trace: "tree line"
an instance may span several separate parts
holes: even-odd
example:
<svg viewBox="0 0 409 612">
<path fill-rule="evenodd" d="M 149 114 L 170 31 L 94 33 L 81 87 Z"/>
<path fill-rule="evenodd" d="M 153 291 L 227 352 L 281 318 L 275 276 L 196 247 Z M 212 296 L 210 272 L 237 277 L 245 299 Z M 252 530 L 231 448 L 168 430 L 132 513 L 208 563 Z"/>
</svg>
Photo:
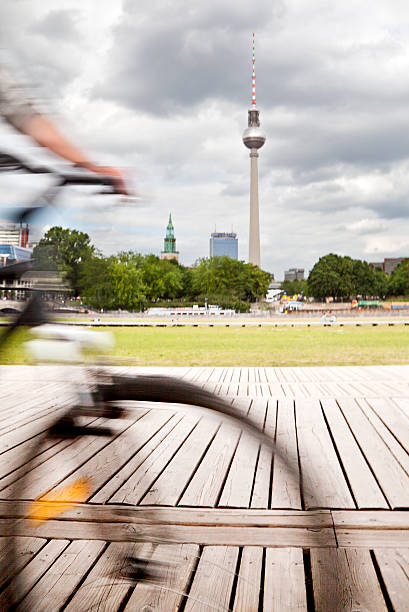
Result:
<svg viewBox="0 0 409 612">
<path fill-rule="evenodd" d="M 248 311 L 251 302 L 264 299 L 272 276 L 254 265 L 224 257 L 198 260 L 192 268 L 186 267 L 172 260 L 162 260 L 154 255 L 143 255 L 131 251 L 123 252 L 105 258 L 92 244 L 88 234 L 75 230 L 53 227 L 46 233 L 34 250 L 33 256 L 40 268 L 58 269 L 63 275 L 76 297 L 81 296 L 83 302 L 94 308 L 109 310 L 121 309 L 130 311 L 141 310 L 151 305 L 189 305 L 189 303 L 216 303 L 223 307 L 230 307 L 240 311 Z"/>
<path fill-rule="evenodd" d="M 130 251 L 107 257 L 103 256 L 92 244 L 88 234 L 75 230 L 53 227 L 44 236 L 34 250 L 33 256 L 41 268 L 57 268 L 71 287 L 75 296 L 81 296 L 83 302 L 94 308 L 109 310 L 142 310 L 151 305 L 180 306 L 196 303 L 214 303 L 226 308 L 234 308 L 238 311 L 248 311 L 250 303 L 265 298 L 272 276 L 254 265 L 224 257 L 198 260 L 193 267 L 186 267 L 172 260 L 162 260 L 154 255 L 144 255 Z M 290 295 L 299 294 L 321 300 L 331 296 L 337 300 L 347 300 L 358 297 L 382 299 L 386 297 L 409 295 L 409 259 L 402 262 L 390 276 L 364 261 L 330 253 L 320 258 L 314 266 L 306 280 L 282 283 L 282 289 Z"/>
<path fill-rule="evenodd" d="M 314 266 L 306 280 L 283 283 L 282 287 L 289 295 L 300 294 L 320 300 L 330 297 L 339 300 L 347 300 L 358 297 L 365 299 L 372 298 L 382 298 L 409 295 L 409 259 L 402 262 L 390 275 L 364 261 L 334 254 L 329 254 L 321 258 Z"/>
</svg>

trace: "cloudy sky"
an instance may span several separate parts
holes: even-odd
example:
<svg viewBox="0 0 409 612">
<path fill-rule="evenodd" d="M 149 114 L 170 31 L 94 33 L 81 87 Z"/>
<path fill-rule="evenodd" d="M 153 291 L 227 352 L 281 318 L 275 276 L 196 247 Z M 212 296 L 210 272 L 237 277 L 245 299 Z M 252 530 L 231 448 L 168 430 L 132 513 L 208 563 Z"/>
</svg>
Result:
<svg viewBox="0 0 409 612">
<path fill-rule="evenodd" d="M 241 140 L 251 96 L 251 32 L 256 32 L 257 105 L 267 141 L 259 156 L 262 267 L 282 279 L 284 269 L 295 266 L 310 269 L 319 256 L 334 252 L 373 261 L 409 253 L 409 7 L 405 0 L 345 0 L 341 3 L 322 0 L 151 0 L 145 3 L 128 0 L 0 0 L 0 59 L 8 64 L 40 108 L 55 118 L 62 130 L 85 149 L 93 160 L 128 167 L 142 196 L 135 207 L 111 207 L 104 198 L 71 192 L 64 195 L 62 208 L 43 222 L 88 230 L 95 244 L 106 254 L 123 249 L 160 253 L 169 211 L 173 218 L 182 263 L 189 264 L 208 253 L 211 231 L 238 231 L 240 259 L 248 257 L 249 155 Z M 42 187 L 44 179 L 0 176 L 0 201 L 8 204 L 26 199 Z M 0 124 L 1 148 L 43 158 L 26 139 Z"/>
</svg>

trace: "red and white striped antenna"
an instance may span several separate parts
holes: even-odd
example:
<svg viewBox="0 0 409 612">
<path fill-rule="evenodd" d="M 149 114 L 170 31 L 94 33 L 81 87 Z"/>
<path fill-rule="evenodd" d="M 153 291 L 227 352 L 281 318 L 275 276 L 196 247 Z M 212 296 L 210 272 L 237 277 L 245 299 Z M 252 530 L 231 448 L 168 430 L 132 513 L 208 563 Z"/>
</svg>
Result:
<svg viewBox="0 0 409 612">
<path fill-rule="evenodd" d="M 253 31 L 252 46 L 252 106 L 255 107 L 256 105 L 255 81 L 255 35 Z"/>
</svg>

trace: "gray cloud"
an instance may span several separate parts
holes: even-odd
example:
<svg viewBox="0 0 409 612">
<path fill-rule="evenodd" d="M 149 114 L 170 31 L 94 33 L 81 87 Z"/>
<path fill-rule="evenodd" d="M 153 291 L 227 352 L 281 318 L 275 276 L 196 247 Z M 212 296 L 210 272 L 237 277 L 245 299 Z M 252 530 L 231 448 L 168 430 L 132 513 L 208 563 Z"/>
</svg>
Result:
<svg viewBox="0 0 409 612">
<path fill-rule="evenodd" d="M 52 10 L 41 19 L 35 22 L 28 30 L 34 33 L 40 34 L 48 39 L 51 39 L 57 41 L 61 44 L 74 43 L 80 39 L 80 33 L 77 27 L 77 24 L 81 16 L 73 10 Z"/>
<path fill-rule="evenodd" d="M 69 133 L 98 161 L 136 167 L 136 182 L 149 193 L 145 208 L 137 210 L 125 232 L 126 216 L 105 210 L 96 219 L 87 208 L 81 216 L 76 201 L 67 199 L 68 223 L 87 228 L 105 253 L 125 248 L 160 252 L 169 209 L 173 213 L 179 249 L 186 264 L 208 253 L 208 236 L 214 227 L 238 230 L 240 258 L 247 256 L 249 161 L 241 140 L 250 100 L 250 31 L 256 30 L 257 100 L 268 141 L 260 153 L 260 208 L 263 265 L 280 277 L 283 269 L 295 265 L 308 268 L 324 253 L 334 251 L 359 257 L 376 252 L 379 257 L 406 247 L 409 230 L 409 156 L 408 81 L 409 33 L 406 3 L 396 2 L 392 11 L 382 0 L 374 0 L 370 14 L 351 0 L 336 5 L 325 0 L 288 0 L 284 3 L 259 2 L 222 0 L 199 4 L 181 0 L 168 3 L 158 0 L 143 4 L 125 0 L 121 3 L 66 0 L 57 10 L 52 0 L 1 0 L 0 36 L 14 65 L 28 83 L 43 86 L 34 90 L 39 96 L 53 100 Z"/>
<path fill-rule="evenodd" d="M 275 7 L 267 0 L 259 0 L 256 12 L 251 0 L 245 0 L 238 4 L 229 0 L 222 2 L 213 1 L 192 7 L 188 1 L 178 0 L 166 6 L 161 2 L 154 2 L 149 4 L 149 23 L 147 11 L 129 0 L 124 3 L 123 19 L 115 29 L 114 41 L 109 60 L 107 78 L 93 89 L 95 96 L 111 99 L 127 107 L 153 113 L 164 114 L 175 113 L 213 98 L 227 98 L 237 101 L 250 99 L 250 28 L 262 28 L 267 21 L 275 29 L 274 22 L 279 20 L 283 10 L 280 2 Z"/>
</svg>

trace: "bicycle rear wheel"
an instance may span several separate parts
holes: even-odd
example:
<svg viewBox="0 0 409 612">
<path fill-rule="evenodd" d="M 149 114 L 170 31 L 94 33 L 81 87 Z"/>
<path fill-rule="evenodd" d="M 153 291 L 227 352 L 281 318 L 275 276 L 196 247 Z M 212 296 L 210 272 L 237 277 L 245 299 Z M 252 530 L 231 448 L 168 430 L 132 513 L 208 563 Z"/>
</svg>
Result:
<svg viewBox="0 0 409 612">
<path fill-rule="evenodd" d="M 189 407 L 181 414 L 171 404 L 197 405 L 236 422 L 265 443 L 273 444 L 245 414 L 238 415 L 228 402 L 191 384 L 167 377 L 113 377 L 110 384 L 99 386 L 99 398 L 105 403 L 130 401 L 147 402 L 128 409 L 128 413 L 116 421 L 101 418 L 81 417 L 81 434 L 71 437 L 61 435 L 61 428 L 52 427 L 26 443 L 26 451 L 7 478 L 0 481 L 0 495 L 13 503 L 9 521 L 9 536 L 3 547 L 3 555 L 10 561 L 2 576 L 3 589 L 0 595 L 0 609 L 41 610 L 132 610 L 143 601 L 147 591 L 141 588 L 149 579 L 150 589 L 158 592 L 163 610 L 177 609 L 186 599 L 185 589 L 200 554 L 199 543 L 185 543 L 172 534 L 172 518 L 164 519 L 160 510 L 138 506 L 155 493 L 155 484 L 163 470 L 187 440 L 201 446 L 195 454 L 205 453 L 207 441 L 201 439 L 202 431 L 217 431 L 219 424 L 206 425 L 199 415 L 191 416 Z M 234 569 L 219 567 L 220 572 L 226 571 L 234 580 Z M 162 404 L 159 410 L 152 409 L 152 402 Z M 209 594 L 209 609 L 216 609 Z M 69 422 L 72 412 L 65 414 L 65 423 Z M 140 559 L 150 567 L 141 567 Z"/>
</svg>

